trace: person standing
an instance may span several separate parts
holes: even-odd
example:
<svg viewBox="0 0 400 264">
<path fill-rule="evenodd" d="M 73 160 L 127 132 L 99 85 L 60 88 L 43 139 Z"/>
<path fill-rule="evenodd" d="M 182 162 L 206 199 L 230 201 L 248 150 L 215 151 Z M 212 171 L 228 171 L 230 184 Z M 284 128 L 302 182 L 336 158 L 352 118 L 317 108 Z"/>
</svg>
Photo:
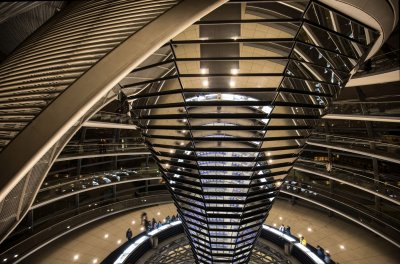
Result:
<svg viewBox="0 0 400 264">
<path fill-rule="evenodd" d="M 287 235 L 291 236 L 291 230 L 290 226 L 287 226 L 285 229 L 284 233 Z"/>
<path fill-rule="evenodd" d="M 307 243 L 304 237 L 302 235 L 300 238 L 300 243 L 304 246 L 308 245 L 307 244 Z"/>
<path fill-rule="evenodd" d="M 126 237 L 129 242 L 131 240 L 133 235 L 131 230 L 129 227 L 128 230 L 126 232 Z"/>
</svg>

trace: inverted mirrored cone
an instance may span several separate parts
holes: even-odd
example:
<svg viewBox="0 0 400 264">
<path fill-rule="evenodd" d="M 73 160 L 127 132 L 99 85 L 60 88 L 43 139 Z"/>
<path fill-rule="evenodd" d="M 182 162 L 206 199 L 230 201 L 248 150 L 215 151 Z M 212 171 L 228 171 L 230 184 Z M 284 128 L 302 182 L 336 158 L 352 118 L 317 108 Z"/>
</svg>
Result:
<svg viewBox="0 0 400 264">
<path fill-rule="evenodd" d="M 145 66 L 134 71 L 133 75 L 138 81 L 130 86 L 143 89 L 141 93 L 133 96 L 133 114 L 138 125 L 172 195 L 181 217 L 197 263 L 247 263 L 253 246 L 282 182 L 298 156 L 312 130 L 330 102 L 348 80 L 350 71 L 356 66 L 376 39 L 376 33 L 322 5 L 310 1 L 282 2 L 269 2 L 253 3 L 226 4 L 183 32 L 156 53 Z"/>
</svg>

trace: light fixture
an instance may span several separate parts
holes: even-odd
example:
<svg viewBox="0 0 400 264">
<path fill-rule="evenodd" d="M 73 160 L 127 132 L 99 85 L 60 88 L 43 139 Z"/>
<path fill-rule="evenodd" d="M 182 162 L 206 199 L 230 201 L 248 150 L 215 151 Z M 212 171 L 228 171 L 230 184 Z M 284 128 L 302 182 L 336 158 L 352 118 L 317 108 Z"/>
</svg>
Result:
<svg viewBox="0 0 400 264">
<path fill-rule="evenodd" d="M 202 83 L 202 84 L 204 87 L 208 87 L 209 85 L 209 83 L 208 78 L 207 80 L 203 80 Z"/>
<path fill-rule="evenodd" d="M 109 234 L 105 234 L 104 237 L 106 240 L 109 236 Z"/>
<path fill-rule="evenodd" d="M 92 260 L 92 263 L 95 264 L 98 262 L 98 259 L 96 258 Z"/>
<path fill-rule="evenodd" d="M 267 156 L 270 156 L 272 154 L 269 152 L 267 152 Z"/>
<path fill-rule="evenodd" d="M 201 68 L 200 71 L 201 74 L 207 74 L 209 70 L 206 68 Z"/>
<path fill-rule="evenodd" d="M 18 254 L 16 254 L 15 253 L 14 258 L 17 258 L 18 256 Z"/>
<path fill-rule="evenodd" d="M 5 258 L 4 257 L 3 262 L 6 262 L 7 260 L 7 258 Z"/>
<path fill-rule="evenodd" d="M 140 230 L 143 231 L 144 231 L 144 227 L 141 227 Z"/>
<path fill-rule="evenodd" d="M 278 225 L 275 223 L 273 223 L 273 226 L 276 227 Z"/>
<path fill-rule="evenodd" d="M 310 227 L 308 227 L 307 230 L 308 232 L 312 232 L 312 228 Z"/>
<path fill-rule="evenodd" d="M 238 36 L 237 36 L 230 37 L 234 40 L 237 40 L 238 38 Z"/>
<path fill-rule="evenodd" d="M 121 240 L 119 239 L 117 242 L 117 244 L 121 244 Z"/>
<path fill-rule="evenodd" d="M 340 249 L 344 250 L 345 248 L 345 246 L 343 245 L 339 245 Z"/>
<path fill-rule="evenodd" d="M 233 75 L 237 75 L 239 73 L 239 69 L 235 68 L 231 69 L 231 74 Z"/>
<path fill-rule="evenodd" d="M 279 220 L 282 220 L 282 217 L 280 215 Z"/>
<path fill-rule="evenodd" d="M 159 212 L 157 212 L 157 214 L 159 217 L 161 213 Z"/>
<path fill-rule="evenodd" d="M 134 224 L 136 223 L 134 219 L 131 223 Z"/>
<path fill-rule="evenodd" d="M 74 255 L 73 260 L 75 261 L 79 259 L 79 255 L 77 254 L 78 255 Z"/>
<path fill-rule="evenodd" d="M 298 233 L 298 237 L 302 237 L 302 234 L 300 233 Z"/>
<path fill-rule="evenodd" d="M 175 152 L 171 149 L 169 152 L 170 152 L 171 154 Z"/>
<path fill-rule="evenodd" d="M 182 147 L 185 143 L 184 142 L 180 142 L 180 144 Z"/>
<path fill-rule="evenodd" d="M 236 82 L 234 80 L 230 80 L 229 85 L 231 87 L 235 87 L 236 86 Z"/>
<path fill-rule="evenodd" d="M 270 159 L 269 158 L 268 163 L 272 163 L 273 161 L 274 160 Z"/>
</svg>

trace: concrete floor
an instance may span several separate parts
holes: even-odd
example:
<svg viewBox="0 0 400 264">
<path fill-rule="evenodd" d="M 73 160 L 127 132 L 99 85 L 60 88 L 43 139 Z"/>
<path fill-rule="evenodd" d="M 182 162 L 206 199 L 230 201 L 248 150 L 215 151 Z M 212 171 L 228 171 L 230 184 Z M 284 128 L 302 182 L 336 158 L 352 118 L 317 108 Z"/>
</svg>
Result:
<svg viewBox="0 0 400 264">
<path fill-rule="evenodd" d="M 311 245 L 320 245 L 331 253 L 332 259 L 342 264 L 346 263 L 353 264 L 393 264 L 400 263 L 400 249 L 373 234 L 365 229 L 343 220 L 335 217 L 329 217 L 326 213 L 296 205 L 292 205 L 287 202 L 277 200 L 274 205 L 266 222 L 266 224 L 279 226 L 281 224 L 290 225 L 293 234 L 302 234 Z M 90 225 L 63 237 L 38 251 L 20 263 L 34 264 L 38 263 L 55 264 L 78 263 L 94 264 L 99 263 L 111 252 L 118 247 L 119 241 L 124 243 L 126 229 L 130 226 L 135 236 L 140 230 L 140 216 L 143 211 L 147 212 L 150 219 L 154 216 L 157 220 L 161 220 L 168 215 L 177 214 L 174 204 L 167 204 L 127 213 L 121 214 Z"/>
</svg>

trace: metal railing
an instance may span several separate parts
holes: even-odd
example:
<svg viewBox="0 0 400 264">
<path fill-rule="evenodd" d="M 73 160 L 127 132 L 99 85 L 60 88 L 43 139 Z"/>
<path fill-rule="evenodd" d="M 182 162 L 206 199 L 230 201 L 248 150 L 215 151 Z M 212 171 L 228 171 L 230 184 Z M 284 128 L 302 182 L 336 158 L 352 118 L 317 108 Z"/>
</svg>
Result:
<svg viewBox="0 0 400 264">
<path fill-rule="evenodd" d="M 26 236 L 22 238 L 17 242 L 11 245 L 0 254 L 0 259 L 7 259 L 15 263 L 17 263 L 21 261 L 31 254 L 55 240 L 70 232 L 83 226 L 98 220 L 121 212 L 159 204 L 168 203 L 172 202 L 170 194 L 165 194 L 159 193 L 161 194 L 126 200 L 103 206 L 94 208 L 88 211 L 76 215 L 61 221 L 55 222 L 55 224 L 32 233 L 26 232 Z"/>
<path fill-rule="evenodd" d="M 288 178 L 282 185 L 282 190 L 284 190 L 287 195 L 292 193 L 296 196 L 300 196 L 326 206 L 333 208 L 343 214 L 355 219 L 360 223 L 362 223 L 384 235 L 399 244 L 400 232 L 400 220 L 359 203 L 351 199 L 333 193 L 310 183 L 300 183 L 293 179 Z"/>
<path fill-rule="evenodd" d="M 297 161 L 294 169 L 302 171 L 302 167 L 307 170 L 314 171 L 318 175 L 327 175 L 327 177 L 346 184 L 346 183 L 354 187 L 371 193 L 398 204 L 400 203 L 400 188 L 392 184 L 375 179 L 372 177 L 363 175 L 347 169 L 339 168 L 333 165 L 330 171 L 326 170 L 328 163 L 320 162 L 309 160 L 302 158 Z"/>
<path fill-rule="evenodd" d="M 122 114 L 110 112 L 103 111 L 99 111 L 90 118 L 90 121 L 105 122 L 111 123 L 126 124 L 133 125 L 133 122 L 131 117 L 127 114 Z"/>
<path fill-rule="evenodd" d="M 368 60 L 362 65 L 360 67 L 358 71 L 353 77 L 354 78 L 359 78 L 364 76 L 388 71 L 392 69 L 399 68 L 400 62 L 400 50 L 393 50 L 395 51 L 388 52 L 383 54 L 377 55 Z"/>
<path fill-rule="evenodd" d="M 125 183 L 134 181 L 147 180 L 158 178 L 161 179 L 161 175 L 157 169 L 154 168 L 150 169 L 141 169 L 143 170 L 132 169 L 116 170 L 104 172 L 82 175 L 77 179 L 71 181 L 55 183 L 49 186 L 45 185 L 39 190 L 34 203 L 33 208 L 36 208 L 48 203 L 65 198 L 72 195 L 87 191 L 112 185 Z"/>
</svg>

